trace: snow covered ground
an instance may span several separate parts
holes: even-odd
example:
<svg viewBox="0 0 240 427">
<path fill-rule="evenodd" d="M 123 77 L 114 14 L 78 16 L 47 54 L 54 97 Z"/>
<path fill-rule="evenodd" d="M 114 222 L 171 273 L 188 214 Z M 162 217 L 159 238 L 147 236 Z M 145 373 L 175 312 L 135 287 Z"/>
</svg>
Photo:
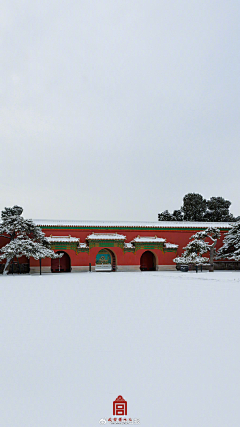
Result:
<svg viewBox="0 0 240 427">
<path fill-rule="evenodd" d="M 189 273 L 173 272 L 133 273 L 86 273 L 0 277 L 0 338 L 1 342 L 0 363 L 0 427 L 90 427 L 99 426 L 99 419 L 113 417 L 112 402 L 121 394 L 128 403 L 128 417 L 140 419 L 141 425 L 148 427 L 240 427 L 240 272 Z"/>
</svg>

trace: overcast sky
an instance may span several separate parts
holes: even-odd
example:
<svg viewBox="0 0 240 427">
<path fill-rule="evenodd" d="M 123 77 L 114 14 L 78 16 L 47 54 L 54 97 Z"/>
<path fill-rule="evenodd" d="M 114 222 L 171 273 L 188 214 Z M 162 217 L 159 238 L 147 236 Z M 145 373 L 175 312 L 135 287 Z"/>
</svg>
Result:
<svg viewBox="0 0 240 427">
<path fill-rule="evenodd" d="M 156 220 L 159 211 L 177 209 L 181 206 L 183 196 L 189 192 L 201 193 L 204 197 L 221 196 L 232 202 L 231 211 L 234 215 L 240 215 L 239 183 L 240 179 L 240 146 L 239 142 L 240 104 L 239 98 L 240 54 L 240 0 L 58 0 L 3 0 L 0 17 L 1 68 L 0 77 L 1 198 L 0 209 L 17 204 L 23 206 L 25 217 L 38 218 L 120 220 Z"/>
</svg>

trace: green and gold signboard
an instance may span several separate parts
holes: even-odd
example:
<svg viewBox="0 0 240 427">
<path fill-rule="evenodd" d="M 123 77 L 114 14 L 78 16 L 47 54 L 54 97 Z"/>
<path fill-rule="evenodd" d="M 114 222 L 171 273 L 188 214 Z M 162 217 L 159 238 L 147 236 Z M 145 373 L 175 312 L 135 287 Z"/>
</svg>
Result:
<svg viewBox="0 0 240 427">
<path fill-rule="evenodd" d="M 111 256 L 109 252 L 108 251 L 103 249 L 104 250 L 100 250 L 96 256 L 96 264 L 111 264 L 112 262 Z"/>
</svg>

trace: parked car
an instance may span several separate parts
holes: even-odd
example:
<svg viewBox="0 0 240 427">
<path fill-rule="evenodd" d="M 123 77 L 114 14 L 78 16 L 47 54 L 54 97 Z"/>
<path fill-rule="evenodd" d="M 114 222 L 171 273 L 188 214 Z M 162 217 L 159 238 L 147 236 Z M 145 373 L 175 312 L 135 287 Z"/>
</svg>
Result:
<svg viewBox="0 0 240 427">
<path fill-rule="evenodd" d="M 187 265 L 181 265 L 180 267 L 180 271 L 184 272 L 188 272 L 189 270 L 189 266 Z"/>
</svg>

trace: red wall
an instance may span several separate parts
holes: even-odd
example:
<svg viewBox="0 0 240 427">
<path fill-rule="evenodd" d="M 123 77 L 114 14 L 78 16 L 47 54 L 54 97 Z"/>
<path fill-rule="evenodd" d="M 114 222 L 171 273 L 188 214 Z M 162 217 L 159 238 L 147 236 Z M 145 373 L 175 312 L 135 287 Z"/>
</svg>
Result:
<svg viewBox="0 0 240 427">
<path fill-rule="evenodd" d="M 155 236 L 165 238 L 167 243 L 174 243 L 179 245 L 177 252 L 168 252 L 164 253 L 160 250 L 151 250 L 157 256 L 157 265 L 176 265 L 172 260 L 183 252 L 183 247 L 189 243 L 189 239 L 197 230 L 168 230 L 170 231 L 162 230 L 140 230 L 112 229 L 110 228 L 102 230 L 98 228 L 89 230 L 72 228 L 60 229 L 56 228 L 46 229 L 42 228 L 46 235 L 47 236 L 53 235 L 54 236 L 70 236 L 79 238 L 81 243 L 85 243 L 88 235 L 94 233 L 112 233 L 123 234 L 126 238 L 125 242 L 128 243 L 138 236 Z M 91 249 L 89 254 L 82 252 L 78 254 L 73 250 L 63 250 L 68 253 L 71 259 L 71 266 L 87 266 L 90 264 L 95 265 L 96 254 L 103 248 L 95 247 Z M 130 252 L 124 253 L 123 249 L 118 247 L 108 248 L 115 253 L 117 266 L 120 265 L 140 265 L 140 257 L 145 250 L 137 250 L 135 254 Z M 42 266 L 51 266 L 51 259 L 46 259 L 42 261 Z M 224 234 L 223 232 L 217 244 L 217 249 L 222 245 Z M 39 265 L 39 261 L 31 260 L 30 266 L 35 266 Z"/>
</svg>

